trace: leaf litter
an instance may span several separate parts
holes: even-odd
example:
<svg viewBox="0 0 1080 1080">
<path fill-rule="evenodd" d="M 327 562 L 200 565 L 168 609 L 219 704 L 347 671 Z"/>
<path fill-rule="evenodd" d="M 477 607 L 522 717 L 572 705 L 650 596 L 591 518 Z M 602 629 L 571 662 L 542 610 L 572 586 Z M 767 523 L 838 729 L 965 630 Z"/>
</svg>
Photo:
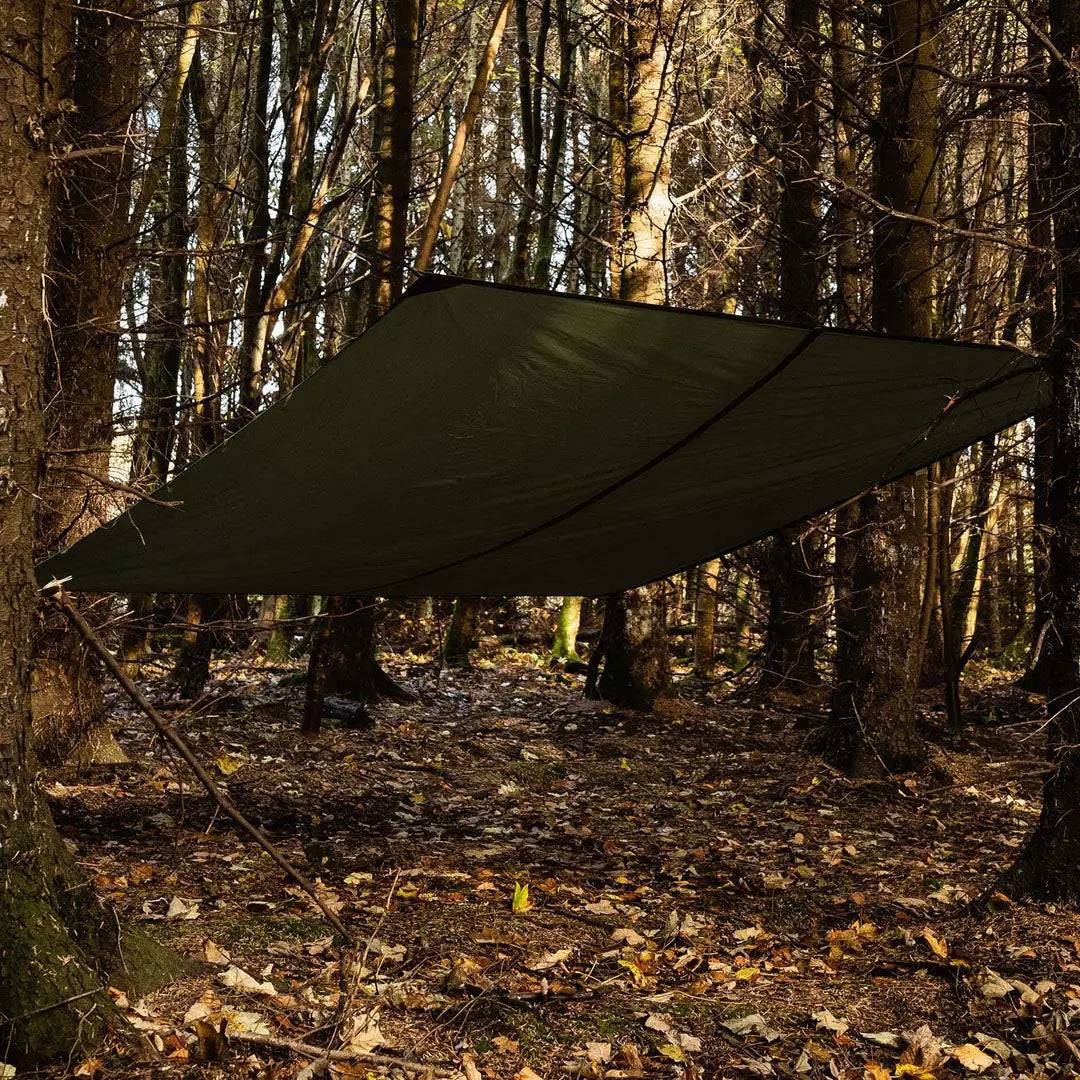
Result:
<svg viewBox="0 0 1080 1080">
<path fill-rule="evenodd" d="M 49 773 L 47 788 L 62 829 L 103 899 L 126 919 L 199 962 L 203 971 L 133 1003 L 116 991 L 117 1006 L 152 1048 L 150 1059 L 120 1033 L 83 1075 L 212 1075 L 224 1068 L 259 1077 L 423 1075 L 410 1062 L 462 1078 L 797 1076 L 882 1080 L 1066 1075 L 1080 1067 L 1080 929 L 1070 913 L 993 894 L 994 880 L 1036 819 L 1039 776 L 1013 766 L 1039 713 L 1014 695 L 996 713 L 1022 717 L 1004 733 L 991 724 L 953 736 L 928 698 L 923 720 L 949 781 L 851 782 L 803 750 L 808 702 L 795 711 L 738 697 L 676 702 L 651 715 L 627 714 L 580 698 L 580 682 L 504 649 L 470 671 L 431 675 L 401 662 L 421 703 L 372 707 L 375 731 L 328 729 L 315 741 L 298 736 L 299 692 L 258 673 L 221 679 L 207 710 L 182 718 L 183 731 L 204 761 L 214 762 L 232 798 L 316 881 L 321 896 L 363 944 L 356 956 L 341 953 L 313 903 L 226 822 L 118 700 L 111 703 L 132 765 L 80 776 L 65 768 Z M 287 1048 L 291 1044 L 368 1054 L 364 1061 L 325 1060 Z M 224 1021 L 228 1065 L 199 1059 Z"/>
</svg>

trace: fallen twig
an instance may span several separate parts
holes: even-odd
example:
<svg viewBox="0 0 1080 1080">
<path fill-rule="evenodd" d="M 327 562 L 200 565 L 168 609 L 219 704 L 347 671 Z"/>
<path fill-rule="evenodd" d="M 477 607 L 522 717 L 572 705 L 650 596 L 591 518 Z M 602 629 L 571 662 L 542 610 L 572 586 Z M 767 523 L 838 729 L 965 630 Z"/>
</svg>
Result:
<svg viewBox="0 0 1080 1080">
<path fill-rule="evenodd" d="M 399 1069 L 416 1074 L 450 1078 L 458 1075 L 456 1071 L 391 1055 L 347 1049 L 330 1050 L 297 1040 L 244 1032 L 230 1032 L 227 1037 L 235 1041 L 287 1050 L 315 1058 L 321 1058 L 331 1061 L 360 1061 Z"/>
<path fill-rule="evenodd" d="M 313 884 L 293 866 L 260 829 L 250 822 L 219 787 L 184 740 L 161 715 L 126 674 L 115 658 L 57 583 L 50 597 L 98 655 L 130 698 L 145 714 L 163 737 L 173 746 L 220 808 L 270 856 L 276 864 L 309 894 L 332 927 L 351 945 L 351 936 L 338 917 L 318 894 Z"/>
</svg>

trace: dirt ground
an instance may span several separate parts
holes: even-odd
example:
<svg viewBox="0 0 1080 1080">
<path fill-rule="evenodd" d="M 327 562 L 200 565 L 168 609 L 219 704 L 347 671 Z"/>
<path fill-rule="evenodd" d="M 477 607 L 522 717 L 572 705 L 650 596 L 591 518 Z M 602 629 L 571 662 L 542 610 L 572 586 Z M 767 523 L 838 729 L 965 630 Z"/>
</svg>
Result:
<svg viewBox="0 0 1080 1080">
<path fill-rule="evenodd" d="M 421 696 L 418 705 L 376 707 L 374 730 L 327 729 L 314 741 L 297 734 L 303 690 L 278 684 L 282 674 L 225 664 L 201 708 L 169 714 L 236 802 L 318 885 L 357 941 L 357 951 L 340 953 L 316 906 L 222 815 L 123 700 L 112 700 L 131 765 L 84 775 L 56 769 L 46 783 L 63 834 L 119 919 L 139 925 L 198 963 L 198 972 L 138 1002 L 116 992 L 117 1037 L 99 1056 L 49 1076 L 457 1076 L 467 1078 L 803 1076 L 808 1077 L 1058 1076 L 1078 1069 L 1080 1019 L 1080 922 L 1072 911 L 1022 904 L 994 891 L 995 880 L 1036 818 L 1043 743 L 1037 702 L 999 680 L 967 700 L 972 724 L 951 734 L 928 696 L 924 719 L 936 763 L 930 777 L 852 783 L 812 753 L 821 705 L 793 700 L 764 702 L 722 684 L 645 717 L 582 701 L 580 679 L 548 671 L 536 657 L 492 650 L 468 673 L 450 673 L 401 657 L 392 671 Z M 353 1061 L 332 1061 L 270 1043 L 289 1040 L 353 1053 Z M 207 1037 L 226 1018 L 228 1045 Z"/>
</svg>

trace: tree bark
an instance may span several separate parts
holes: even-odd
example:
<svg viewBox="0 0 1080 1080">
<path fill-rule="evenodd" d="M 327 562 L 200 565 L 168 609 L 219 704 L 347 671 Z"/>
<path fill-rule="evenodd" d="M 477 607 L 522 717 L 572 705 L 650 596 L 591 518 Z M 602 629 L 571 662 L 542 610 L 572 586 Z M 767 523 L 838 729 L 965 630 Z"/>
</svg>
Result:
<svg viewBox="0 0 1080 1080">
<path fill-rule="evenodd" d="M 1042 644 L 1045 640 L 1050 620 L 1049 553 L 1049 486 L 1053 465 L 1053 425 L 1046 415 L 1035 419 L 1033 476 L 1034 484 L 1032 554 L 1034 591 L 1034 613 L 1029 654 L 1021 684 L 1026 689 L 1045 690 L 1047 677 L 1047 660 Z M 1037 248 L 1049 249 L 1053 241 L 1052 223 L 1046 189 L 1049 171 L 1050 129 L 1047 98 L 1042 85 L 1033 72 L 1033 88 L 1028 95 L 1028 130 L 1027 205 L 1029 242 Z M 1049 259 L 1033 253 L 1032 262 L 1030 334 L 1031 346 L 1037 353 L 1045 353 L 1053 346 L 1054 326 L 1054 269 Z M 1037 34 L 1029 31 L 1028 44 L 1028 61 L 1033 68 L 1045 70 L 1047 59 L 1044 45 Z M 1039 2 L 1031 15 L 1037 26 L 1046 27 L 1046 6 Z"/>
<path fill-rule="evenodd" d="M 666 624 L 666 584 L 661 582 L 608 597 L 599 648 L 603 649 L 605 663 L 596 685 L 596 692 L 600 698 L 625 708 L 643 711 L 651 710 L 658 698 L 672 696 L 672 687 Z"/>
<path fill-rule="evenodd" d="M 1048 97 L 1051 122 L 1048 183 L 1058 258 L 1058 320 L 1048 364 L 1053 383 L 1052 418 L 1054 442 L 1051 479 L 1048 492 L 1049 546 L 1048 594 L 1051 629 L 1045 640 L 1050 774 L 1044 786 L 1040 820 L 1006 879 L 1015 891 L 1045 899 L 1080 902 L 1080 359 L 1076 344 L 1080 339 L 1080 206 L 1073 195 L 1080 184 L 1080 85 L 1074 59 L 1080 49 L 1080 8 L 1068 0 L 1049 0 L 1050 35 L 1057 53 L 1049 62 Z"/>
<path fill-rule="evenodd" d="M 387 146 L 380 140 L 375 199 L 377 261 L 372 286 L 369 321 L 377 319 L 400 294 L 408 229 L 408 206 L 411 190 L 412 130 L 413 125 L 415 57 L 419 13 L 415 0 L 395 0 L 391 33 L 384 59 L 384 76 L 392 85 L 384 88 L 380 122 L 382 132 L 388 133 Z M 316 630 L 310 655 L 304 731 L 321 720 L 323 695 L 337 693 L 356 701 L 367 702 L 385 699 L 413 701 L 413 695 L 398 685 L 379 667 L 374 650 L 378 608 L 372 597 L 332 597 L 327 603 L 342 614 Z M 331 171 L 329 160 L 325 165 L 319 204 L 325 195 L 327 179 Z M 338 130 L 342 140 L 338 153 L 343 149 L 348 128 Z M 357 94 L 357 103 L 366 92 Z"/>
<path fill-rule="evenodd" d="M 45 376 L 47 467 L 40 495 L 39 552 L 52 552 L 77 541 L 108 518 L 110 494 L 104 482 L 109 475 L 114 387 L 117 371 L 126 261 L 131 248 L 127 216 L 132 186 L 132 157 L 129 130 L 136 90 L 141 23 L 130 0 L 125 0 L 113 11 L 85 2 L 75 5 L 73 64 L 69 70 L 65 57 L 53 77 L 68 76 L 74 109 L 64 135 L 75 150 L 96 152 L 72 159 L 64 170 L 63 197 L 60 204 L 49 295 L 54 351 Z M 78 637 L 53 613 L 45 612 L 36 638 L 34 682 L 35 744 L 50 760 L 60 760 L 72 753 L 84 761 L 126 761 L 108 726 L 95 663 Z"/>
<path fill-rule="evenodd" d="M 694 602 L 695 627 L 694 638 L 693 669 L 696 676 L 703 679 L 710 678 L 713 674 L 715 663 L 715 633 L 717 602 L 717 590 L 720 560 L 713 559 L 701 565 Z"/>
<path fill-rule="evenodd" d="M 808 528 L 794 527 L 782 530 L 771 540 L 766 578 L 769 601 L 765 648 L 759 685 L 763 688 L 800 692 L 820 683 L 821 679 L 816 667 L 814 646 L 815 626 L 815 611 L 818 606 L 816 552 Z"/>
<path fill-rule="evenodd" d="M 671 30 L 664 0 L 633 1 L 626 6 L 627 136 L 625 147 L 625 178 L 612 178 L 615 188 L 624 192 L 619 261 L 621 275 L 618 295 L 624 300 L 652 304 L 667 304 L 666 257 L 667 232 L 672 213 L 669 142 L 675 102 L 668 40 Z M 657 698 L 673 694 L 667 639 L 667 585 L 660 581 L 611 598 L 605 610 L 605 668 L 596 685 L 601 696 L 614 704 L 637 709 L 650 709 Z"/>
<path fill-rule="evenodd" d="M 550 659 L 557 661 L 581 662 L 577 649 L 577 636 L 580 628 L 582 596 L 567 596 L 562 598 Z"/>
<path fill-rule="evenodd" d="M 821 154 L 821 141 L 815 96 L 818 67 L 815 50 L 819 31 L 819 0 L 786 0 L 786 18 L 790 54 L 784 67 L 785 99 L 780 135 L 781 185 L 779 223 L 780 318 L 809 326 L 820 325 L 820 228 L 817 177 Z M 761 686 L 799 692 L 819 683 L 814 648 L 817 583 L 816 550 L 805 527 L 780 530 L 773 539 L 768 582 L 770 597 Z"/>
<path fill-rule="evenodd" d="M 479 596 L 463 596 L 456 599 L 443 648 L 443 662 L 449 667 L 469 667 L 469 653 L 476 646 L 476 641 L 481 599 Z"/>
<path fill-rule="evenodd" d="M 0 126 L 0 299 L 5 315 L 0 321 L 0 1045 L 7 1063 L 26 1069 L 67 1056 L 100 1037 L 112 1009 L 104 991 L 109 935 L 93 898 L 63 846 L 34 781 L 37 767 L 30 741 L 31 640 L 36 608 L 36 587 L 33 574 L 34 518 L 45 430 L 40 407 L 46 348 L 46 317 L 41 305 L 56 206 L 50 150 L 58 113 L 56 66 L 71 48 L 66 10 L 54 0 L 12 0 L 0 25 L 0 99 L 4 104 L 4 121 Z"/>
<path fill-rule="evenodd" d="M 925 481 L 902 480 L 863 497 L 860 504 L 851 573 L 850 630 L 838 638 L 837 685 L 833 696 L 827 733 L 826 757 L 853 775 L 876 776 L 921 767 L 926 753 L 916 723 L 914 704 L 918 673 L 922 532 L 925 516 Z M 936 208 L 937 77 L 934 73 L 937 26 L 936 0 L 886 0 L 883 11 L 885 18 L 878 126 L 875 148 L 875 181 L 880 201 L 902 213 L 931 218 Z M 931 226 L 884 214 L 874 230 L 873 311 L 875 330 L 930 337 L 933 329 L 933 238 Z"/>
</svg>

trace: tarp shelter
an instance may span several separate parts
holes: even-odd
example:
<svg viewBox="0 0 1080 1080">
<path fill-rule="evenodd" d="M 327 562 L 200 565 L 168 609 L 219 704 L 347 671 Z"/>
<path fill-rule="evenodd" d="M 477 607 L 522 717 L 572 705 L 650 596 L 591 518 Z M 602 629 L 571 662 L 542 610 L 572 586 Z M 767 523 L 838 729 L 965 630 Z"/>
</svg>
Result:
<svg viewBox="0 0 1080 1080">
<path fill-rule="evenodd" d="M 601 594 L 640 584 L 729 550 L 942 457 L 1036 412 L 1048 403 L 1048 381 L 1031 359 L 1007 349 L 808 328 L 776 322 L 599 300 L 429 277 L 340 355 L 156 494 L 175 508 L 143 501 L 38 569 L 40 582 L 71 577 L 71 587 L 85 591 L 408 595 Z"/>
</svg>

